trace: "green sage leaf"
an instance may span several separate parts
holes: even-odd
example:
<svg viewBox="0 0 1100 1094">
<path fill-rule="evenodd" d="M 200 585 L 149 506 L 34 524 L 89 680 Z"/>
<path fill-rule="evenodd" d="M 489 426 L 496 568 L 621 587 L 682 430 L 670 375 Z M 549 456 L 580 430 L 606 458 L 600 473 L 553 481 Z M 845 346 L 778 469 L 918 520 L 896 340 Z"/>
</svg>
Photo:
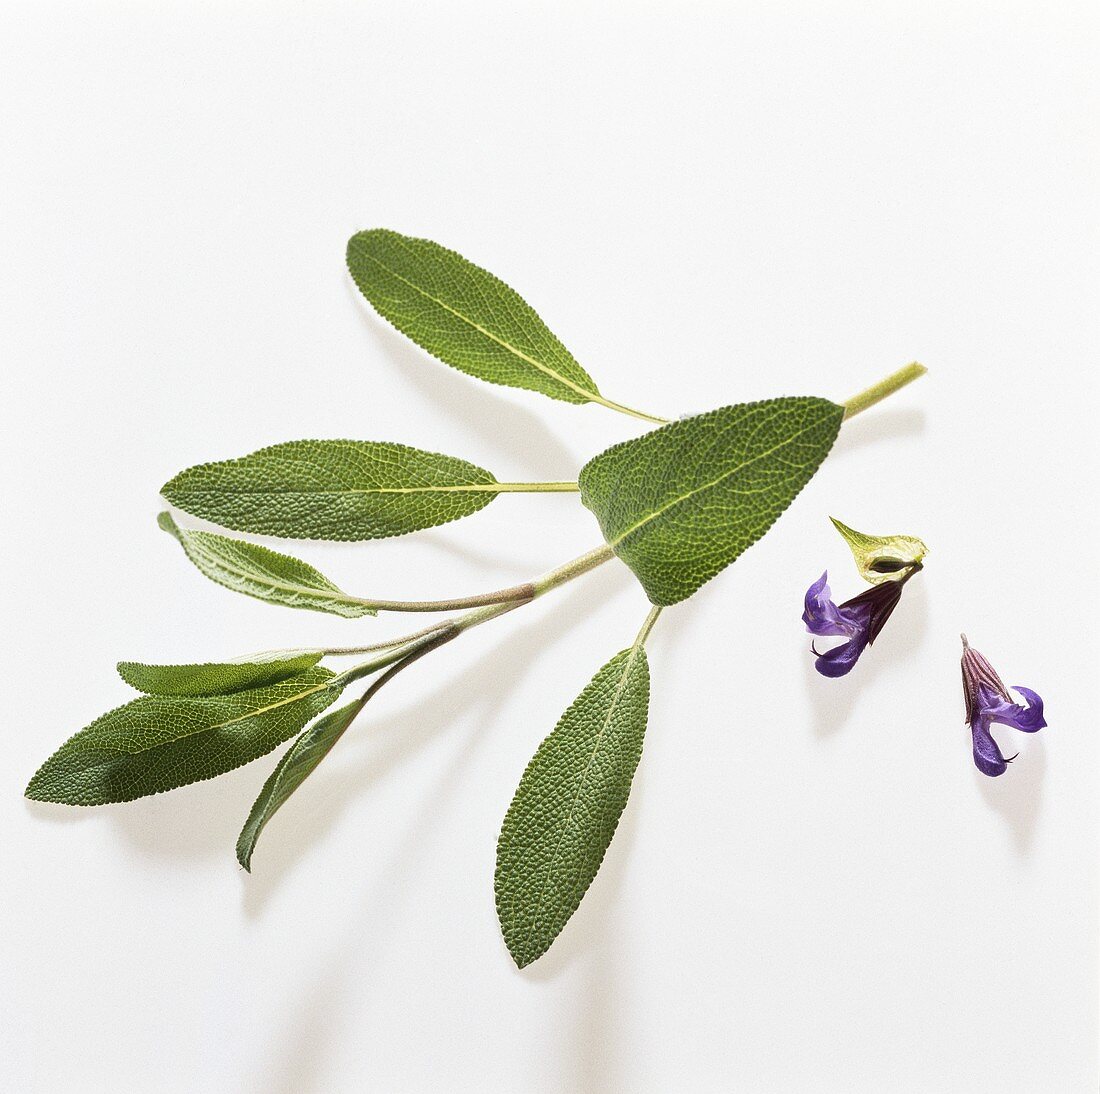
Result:
<svg viewBox="0 0 1100 1094">
<path fill-rule="evenodd" d="M 338 440 L 308 440 L 276 444 L 240 458 L 194 466 L 173 477 L 160 491 L 171 504 L 195 516 L 237 531 L 295 539 L 362 540 L 392 537 L 456 520 L 482 509 L 500 492 L 493 474 L 464 460 L 393 443 Z"/>
<path fill-rule="evenodd" d="M 632 779 L 641 755 L 649 702 L 649 668 L 644 648 L 638 646 L 619 653 L 603 666 L 542 743 L 527 767 L 506 816 L 498 842 L 495 882 L 496 904 L 504 938 L 515 963 L 521 968 L 544 954 L 575 911 L 598 870 L 627 801 Z"/>
<path fill-rule="evenodd" d="M 206 576 L 215 582 L 234 591 L 282 606 L 320 611 L 351 618 L 378 614 L 371 602 L 348 596 L 313 567 L 300 560 L 262 546 L 208 532 L 180 528 L 169 513 L 165 512 L 158 516 L 158 525 L 178 540 L 188 558 Z"/>
<path fill-rule="evenodd" d="M 583 467 L 579 479 L 582 501 L 596 515 L 607 543 L 633 571 L 655 605 L 669 605 L 685 599 L 732 562 L 765 533 L 814 474 L 834 443 L 845 409 L 819 397 L 791 397 L 730 406 L 676 422 L 606 450 Z"/>
<path fill-rule="evenodd" d="M 225 695 L 196 698 L 144 696 L 106 714 L 70 738 L 40 768 L 27 787 L 26 796 L 35 800 L 87 806 L 127 801 L 218 776 L 262 756 L 299 731 L 337 698 L 339 691 L 332 683 L 336 677 L 326 669 L 316 667 L 270 686 Z"/>
<path fill-rule="evenodd" d="M 347 264 L 354 281 L 373 307 L 392 325 L 440 361 L 490 383 L 532 390 L 568 403 L 602 402 L 593 380 L 532 309 L 514 290 L 489 272 L 436 243 L 381 229 L 359 232 L 347 244 Z"/>
<path fill-rule="evenodd" d="M 923 541 L 916 537 L 906 535 L 876 536 L 859 532 L 830 516 L 831 522 L 848 544 L 860 574 L 866 581 L 872 584 L 904 580 L 912 567 L 921 564 L 928 550 Z"/>
<path fill-rule="evenodd" d="M 273 684 L 309 669 L 322 659 L 323 653 L 318 650 L 300 653 L 259 655 L 239 661 L 182 665 L 151 665 L 134 662 L 118 662 L 117 670 L 124 681 L 143 693 L 165 696 L 203 696 L 227 694 Z"/>
<path fill-rule="evenodd" d="M 274 814 L 322 761 L 363 707 L 361 699 L 355 701 L 327 714 L 302 732 L 283 756 L 262 789 L 251 810 L 237 842 L 236 851 L 238 860 L 245 870 L 250 870 L 251 859 L 260 833 Z"/>
</svg>

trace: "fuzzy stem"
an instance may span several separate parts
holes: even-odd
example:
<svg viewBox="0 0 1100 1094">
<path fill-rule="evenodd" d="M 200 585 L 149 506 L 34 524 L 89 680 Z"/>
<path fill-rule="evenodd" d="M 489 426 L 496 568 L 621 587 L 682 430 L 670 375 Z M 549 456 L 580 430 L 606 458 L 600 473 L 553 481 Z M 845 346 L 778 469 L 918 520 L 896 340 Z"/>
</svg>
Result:
<svg viewBox="0 0 1100 1094">
<path fill-rule="evenodd" d="M 610 546 L 603 545 L 551 571 L 520 588 L 527 589 L 524 596 L 496 602 L 480 602 L 471 611 L 452 619 L 443 621 L 436 626 L 356 651 L 347 649 L 338 652 L 364 652 L 374 649 L 385 650 L 378 657 L 354 666 L 336 677 L 342 687 L 380 669 L 403 661 L 407 657 L 429 647 L 433 649 L 449 641 L 465 631 L 524 605 L 539 596 L 593 569 L 614 556 Z"/>
<path fill-rule="evenodd" d="M 926 373 L 926 367 L 916 362 L 912 362 L 847 400 L 842 404 L 845 408 L 844 421 L 876 404 Z"/>
<path fill-rule="evenodd" d="M 548 482 L 531 482 L 503 483 L 499 482 L 477 487 L 481 489 L 496 492 L 579 492 L 579 484 L 575 481 L 552 481 Z M 463 487 L 457 489 L 462 490 L 468 489 Z"/>
<path fill-rule="evenodd" d="M 659 425 L 668 424 L 669 419 L 656 416 L 626 406 L 600 396 L 588 394 L 589 400 L 605 407 L 635 418 L 644 421 Z"/>
<path fill-rule="evenodd" d="M 647 616 L 633 644 L 633 648 L 637 649 L 644 645 L 651 631 L 663 609 L 663 606 L 653 606 Z"/>
</svg>

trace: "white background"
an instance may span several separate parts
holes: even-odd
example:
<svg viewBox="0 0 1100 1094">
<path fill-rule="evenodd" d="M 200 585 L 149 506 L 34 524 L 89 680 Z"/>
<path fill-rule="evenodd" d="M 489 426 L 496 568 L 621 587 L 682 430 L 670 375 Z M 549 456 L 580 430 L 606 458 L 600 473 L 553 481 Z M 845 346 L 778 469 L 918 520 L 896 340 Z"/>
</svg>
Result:
<svg viewBox="0 0 1100 1094">
<path fill-rule="evenodd" d="M 0 1086 L 9 1091 L 420 1091 L 1077 1092 L 1095 1087 L 1095 415 L 1097 222 L 1091 205 L 1097 28 L 1091 4 L 954 3 L 911 4 L 150 4 L 5 6 L 0 41 L 5 725 L 0 800 Z M 660 622 L 650 641 L 654 689 L 646 751 L 623 823 L 596 884 L 550 955 L 520 974 L 501 945 L 492 898 L 495 834 L 526 759 L 596 668 L 631 639 L 647 607 L 631 575 L 618 563 L 478 632 L 400 678 L 264 833 L 249 877 L 236 867 L 232 844 L 274 755 L 219 780 L 130 805 L 85 811 L 25 803 L 21 790 L 39 762 L 73 731 L 128 697 L 113 662 L 217 659 L 281 645 L 360 642 L 395 633 L 407 620 L 344 621 L 240 599 L 201 578 L 154 523 L 159 485 L 184 466 L 303 436 L 393 439 L 473 459 L 505 479 L 571 478 L 588 455 L 639 430 L 630 418 L 481 384 L 428 359 L 369 313 L 342 268 L 346 237 L 379 224 L 445 242 L 517 286 L 613 398 L 671 415 L 779 393 L 845 397 L 914 357 L 930 376 L 846 427 L 828 463 L 761 546 Z M 525 579 L 595 545 L 597 526 L 571 495 L 501 498 L 476 518 L 401 541 L 299 549 L 350 592 L 395 597 L 454 596 Z M 933 551 L 875 648 L 846 680 L 817 677 L 800 620 L 802 591 L 827 566 L 841 597 L 861 587 L 827 513 L 869 531 L 918 533 Z M 999 781 L 973 769 L 957 671 L 962 629 L 1007 678 L 1045 696 L 1050 727 L 1033 738 L 1002 730 L 1004 749 L 1022 754 Z"/>
</svg>

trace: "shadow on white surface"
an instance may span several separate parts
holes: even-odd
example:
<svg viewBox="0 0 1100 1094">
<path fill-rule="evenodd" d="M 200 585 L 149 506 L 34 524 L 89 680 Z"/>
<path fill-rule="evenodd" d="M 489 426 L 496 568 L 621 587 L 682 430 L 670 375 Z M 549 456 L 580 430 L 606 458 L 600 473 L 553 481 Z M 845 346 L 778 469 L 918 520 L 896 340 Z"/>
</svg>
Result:
<svg viewBox="0 0 1100 1094">
<path fill-rule="evenodd" d="M 404 763 L 429 737 L 446 730 L 459 713 L 473 726 L 438 779 L 436 791 L 410 806 L 410 823 L 402 839 L 388 851 L 386 865 L 378 872 L 360 919 L 376 916 L 375 901 L 391 916 L 400 916 L 402 905 L 418 898 L 401 879 L 415 874 L 431 832 L 447 822 L 449 797 L 462 783 L 461 772 L 494 725 L 492 712 L 498 701 L 497 676 L 505 676 L 514 690 L 546 644 L 561 641 L 586 619 L 585 605 L 612 594 L 631 580 L 625 568 L 602 573 L 603 588 L 578 588 L 563 599 L 554 615 L 503 638 L 464 673 L 460 684 L 439 688 L 375 730 L 385 730 L 387 745 L 324 780 L 322 767 L 306 786 L 321 802 L 320 809 L 273 834 L 267 859 L 245 880 L 244 909 L 249 919 L 262 916 L 265 906 L 304 854 L 333 826 L 352 796 L 369 792 L 369 781 Z M 537 984 L 552 981 L 578 961 L 590 961 L 588 1001 L 577 1018 L 576 1078 L 569 1089 L 617 1091 L 621 1088 L 609 1073 L 614 1061 L 615 970 L 620 962 L 614 918 L 636 828 L 629 805 L 602 870 L 581 908 L 549 954 L 524 972 L 511 971 Z M 358 962 L 366 961 L 356 927 L 352 940 L 334 946 L 330 959 L 279 1040 L 281 1055 L 264 1068 L 253 1089 L 285 1094 L 318 1088 L 333 1039 L 339 1036 Z M 502 969 L 511 968 L 511 959 L 501 939 L 498 955 Z M 639 795 L 638 779 L 631 798 Z M 348 953 L 360 955 L 349 962 Z"/>
<path fill-rule="evenodd" d="M 460 786 L 461 764 L 473 757 L 476 745 L 494 726 L 493 710 L 499 706 L 502 687 L 515 691 L 542 650 L 564 639 L 572 629 L 587 620 L 585 608 L 594 598 L 605 599 L 631 579 L 623 567 L 593 575 L 591 580 L 561 598 L 552 614 L 521 624 L 518 616 L 496 644 L 484 652 L 459 681 L 425 691 L 399 715 L 371 724 L 369 707 L 356 725 L 363 732 L 382 736 L 382 747 L 361 748 L 355 762 L 338 769 L 319 768 L 300 791 L 321 804 L 308 815 L 299 810 L 292 827 L 285 823 L 266 833 L 268 846 L 260 845 L 253 874 L 245 878 L 244 907 L 248 917 L 257 917 L 294 865 L 331 829 L 354 796 L 369 793 L 371 780 L 380 779 L 403 764 L 432 737 L 447 730 L 457 720 L 473 721 L 476 727 L 447 769 L 436 793 L 410 810 L 416 821 L 399 847 L 390 853 L 391 869 L 398 871 L 424 840 L 425 830 L 444 822 L 449 787 Z"/>
<path fill-rule="evenodd" d="M 254 769 L 242 768 L 226 777 L 198 783 L 134 801 L 86 808 L 28 801 L 24 803 L 35 820 L 66 824 L 110 822 L 135 849 L 148 856 L 194 859 L 222 856 L 233 862 L 233 844 L 263 780 L 256 781 Z M 249 781 L 246 770 L 255 776 Z"/>
<path fill-rule="evenodd" d="M 871 411 L 854 417 L 845 423 L 829 456 L 830 461 L 851 452 L 855 452 L 879 443 L 920 436 L 925 430 L 926 414 L 922 407 L 902 409 L 877 406 Z"/>
<path fill-rule="evenodd" d="M 1011 741 L 1009 735 L 1024 736 L 1009 728 L 1002 731 L 1000 743 L 1002 752 L 1009 757 L 1018 747 L 1019 755 L 1002 776 L 991 778 L 974 769 L 974 778 L 979 784 L 982 795 L 992 810 L 1000 813 L 1014 840 L 1017 852 L 1023 857 L 1027 855 L 1031 847 L 1042 805 L 1042 792 L 1047 764 L 1046 749 L 1041 730 L 1018 743 Z"/>
<path fill-rule="evenodd" d="M 433 358 L 375 314 L 349 279 L 346 287 L 364 324 L 364 359 L 384 356 L 386 364 L 396 369 L 407 383 L 431 403 L 441 404 L 461 419 L 471 433 L 501 452 L 510 470 L 501 478 L 517 477 L 520 468 L 533 480 L 554 478 L 577 466 L 577 459 L 536 413 L 498 396 L 505 390 L 467 375 Z M 546 397 L 529 392 L 535 400 Z"/>
<path fill-rule="evenodd" d="M 810 645 L 813 638 L 809 633 L 805 634 L 804 676 L 813 714 L 813 729 L 819 738 L 827 739 L 842 729 L 856 708 L 859 695 L 874 692 L 877 681 L 884 674 L 895 670 L 923 641 L 928 626 L 928 600 L 925 582 L 919 574 L 907 585 L 901 601 L 875 643 L 862 654 L 857 664 L 848 675 L 834 679 L 824 677 L 816 670 Z M 838 602 L 849 597 L 843 593 L 837 595 Z"/>
</svg>

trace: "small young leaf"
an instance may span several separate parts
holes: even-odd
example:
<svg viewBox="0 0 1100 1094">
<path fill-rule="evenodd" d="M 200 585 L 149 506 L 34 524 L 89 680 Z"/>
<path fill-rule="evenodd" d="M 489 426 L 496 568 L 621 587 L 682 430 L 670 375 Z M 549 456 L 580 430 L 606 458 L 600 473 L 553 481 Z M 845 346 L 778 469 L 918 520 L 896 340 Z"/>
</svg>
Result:
<svg viewBox="0 0 1100 1094">
<path fill-rule="evenodd" d="M 579 479 L 582 501 L 596 515 L 607 543 L 634 572 L 655 605 L 670 605 L 685 599 L 732 562 L 767 531 L 814 474 L 834 443 L 845 409 L 819 397 L 791 397 L 730 406 L 676 422 L 606 450 L 583 467 Z"/>
<path fill-rule="evenodd" d="M 152 695 L 185 697 L 221 695 L 273 684 L 311 668 L 323 658 L 323 652 L 311 651 L 306 653 L 262 655 L 239 661 L 182 665 L 150 665 L 134 662 L 119 662 L 116 669 L 124 681 L 139 691 Z"/>
<path fill-rule="evenodd" d="M 212 533 L 180 528 L 169 513 L 165 512 L 158 516 L 158 525 L 177 539 L 192 563 L 208 578 L 229 589 L 282 606 L 320 611 L 351 618 L 378 614 L 369 602 L 346 595 L 313 567 L 297 559 L 262 546 Z"/>
<path fill-rule="evenodd" d="M 251 858 L 261 831 L 274 814 L 322 761 L 362 708 L 362 702 L 357 700 L 326 715 L 302 732 L 283 756 L 262 789 L 251 810 L 237 842 L 236 851 L 238 860 L 245 870 L 250 870 Z"/>
<path fill-rule="evenodd" d="M 262 756 L 302 729 L 307 722 L 334 702 L 340 692 L 330 683 L 336 678 L 328 670 L 317 667 L 273 685 L 228 695 L 197 698 L 143 696 L 102 716 L 63 744 L 40 768 L 27 787 L 26 796 L 35 800 L 87 806 L 127 801 L 218 776 Z"/>
<path fill-rule="evenodd" d="M 393 443 L 331 440 L 306 440 L 273 445 L 237 459 L 194 466 L 176 475 L 160 491 L 171 504 L 195 516 L 237 531 L 295 539 L 362 540 L 392 537 L 446 523 L 479 511 L 497 496 L 499 484 L 491 473 L 464 460 Z"/>
<path fill-rule="evenodd" d="M 853 529 L 834 518 L 829 517 L 835 528 L 849 545 L 861 576 L 871 584 L 902 580 L 913 566 L 922 563 L 928 549 L 921 539 L 912 536 L 898 535 L 883 537 L 864 534 Z"/>
<path fill-rule="evenodd" d="M 473 376 L 492 383 L 536 391 L 562 401 L 576 404 L 599 400 L 597 385 L 531 308 L 514 290 L 485 270 L 436 243 L 381 229 L 360 232 L 347 243 L 347 266 L 360 291 L 386 320 L 437 359 Z"/>
<path fill-rule="evenodd" d="M 599 671 L 540 746 L 525 771 L 506 816 L 498 842 L 495 887 L 497 908 L 504 938 L 516 965 L 524 967 L 545 953 L 578 906 L 600 866 L 627 801 L 632 779 L 640 758 L 647 719 L 649 694 L 649 671 L 645 650 L 639 646 L 620 652 Z"/>
</svg>

